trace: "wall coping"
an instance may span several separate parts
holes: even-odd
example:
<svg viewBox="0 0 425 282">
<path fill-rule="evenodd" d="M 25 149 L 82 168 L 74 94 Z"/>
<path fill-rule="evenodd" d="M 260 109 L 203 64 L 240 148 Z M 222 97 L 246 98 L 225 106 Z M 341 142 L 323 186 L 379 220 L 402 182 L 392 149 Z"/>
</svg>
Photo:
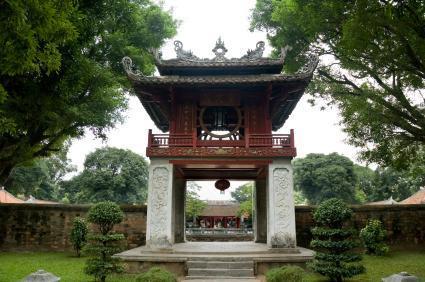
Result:
<svg viewBox="0 0 425 282">
<path fill-rule="evenodd" d="M 50 210 L 76 211 L 87 211 L 92 206 L 89 204 L 45 204 L 23 203 L 0 203 L 0 208 L 4 207 L 8 207 L 16 209 L 35 210 L 45 209 Z M 147 205 L 120 205 L 121 209 L 125 212 L 147 212 Z"/>
<path fill-rule="evenodd" d="M 349 206 L 354 212 L 359 211 L 359 212 L 374 211 L 400 211 L 413 210 L 417 211 L 418 210 L 425 210 L 425 204 L 394 204 L 392 205 L 349 205 Z M 299 206 L 295 206 L 295 210 L 299 212 L 311 212 L 315 210 L 318 206 L 311 206 L 297 205 Z"/>
<path fill-rule="evenodd" d="M 55 210 L 76 211 L 86 211 L 92 206 L 89 204 L 48 204 L 18 203 L 0 203 L 0 208 L 5 207 L 9 207 L 13 208 L 30 210 L 49 209 Z M 425 204 L 396 204 L 392 205 L 350 205 L 349 207 L 355 211 L 363 212 L 370 211 L 385 211 L 418 210 L 425 210 Z M 147 212 L 147 205 L 120 205 L 121 209 L 125 212 Z M 311 206 L 299 205 L 294 207 L 297 212 L 311 212 L 315 210 L 318 206 Z"/>
</svg>

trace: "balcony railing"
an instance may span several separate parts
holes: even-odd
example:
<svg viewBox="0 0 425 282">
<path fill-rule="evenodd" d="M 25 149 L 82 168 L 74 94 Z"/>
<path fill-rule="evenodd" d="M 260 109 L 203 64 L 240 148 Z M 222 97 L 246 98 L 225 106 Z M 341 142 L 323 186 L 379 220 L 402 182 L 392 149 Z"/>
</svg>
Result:
<svg viewBox="0 0 425 282">
<path fill-rule="evenodd" d="M 148 149 L 153 147 L 158 148 L 183 147 L 236 147 L 255 148 L 259 147 L 276 148 L 295 148 L 294 143 L 294 132 L 291 128 L 290 134 L 249 134 L 240 140 L 199 140 L 195 134 L 153 134 L 151 130 L 149 130 Z"/>
</svg>

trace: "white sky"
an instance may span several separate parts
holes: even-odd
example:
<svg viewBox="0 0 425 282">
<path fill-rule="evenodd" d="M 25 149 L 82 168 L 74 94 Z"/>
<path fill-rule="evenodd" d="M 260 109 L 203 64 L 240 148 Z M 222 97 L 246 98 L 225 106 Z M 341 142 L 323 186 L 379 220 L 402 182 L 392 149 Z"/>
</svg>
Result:
<svg viewBox="0 0 425 282">
<path fill-rule="evenodd" d="M 250 11 L 255 5 L 255 0 L 169 0 L 164 2 L 165 9 L 171 9 L 173 15 L 180 23 L 176 37 L 168 41 L 162 49 L 163 57 L 167 59 L 175 57 L 173 41 L 178 40 L 182 41 L 184 50 L 191 50 L 199 57 L 213 57 L 212 50 L 218 37 L 222 38 L 228 51 L 225 57 L 240 57 L 246 53 L 247 49 L 253 49 L 259 40 L 267 41 L 265 32 L 249 32 L 249 19 Z M 344 143 L 346 136 L 338 124 L 340 118 L 336 109 L 327 109 L 323 112 L 317 107 L 312 107 L 306 102 L 309 97 L 305 95 L 300 101 L 282 129 L 277 133 L 288 133 L 291 128 L 295 129 L 295 142 L 299 158 L 311 153 L 327 153 L 337 152 L 350 158 L 355 162 L 357 149 Z M 108 141 L 104 143 L 95 139 L 89 132 L 85 138 L 74 141 L 69 152 L 69 157 L 76 166 L 81 170 L 86 155 L 99 147 L 110 146 L 128 149 L 145 156 L 148 129 L 153 129 L 154 133 L 159 131 L 155 126 L 136 97 L 129 97 L 129 108 L 125 115 L 127 117 L 124 123 L 108 133 Z M 199 183 L 203 188 L 200 194 L 201 198 L 220 200 L 230 199 L 230 192 L 242 183 L 233 180 L 231 187 L 223 196 L 213 187 L 213 183 L 204 181 Z M 267 56 L 272 50 L 267 44 L 264 56 Z"/>
</svg>

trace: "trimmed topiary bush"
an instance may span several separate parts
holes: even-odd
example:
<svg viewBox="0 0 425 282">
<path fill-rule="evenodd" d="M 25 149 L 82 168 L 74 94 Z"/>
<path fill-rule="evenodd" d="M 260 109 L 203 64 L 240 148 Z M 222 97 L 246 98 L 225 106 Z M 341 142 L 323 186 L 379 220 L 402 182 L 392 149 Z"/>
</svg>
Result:
<svg viewBox="0 0 425 282">
<path fill-rule="evenodd" d="M 98 281 L 105 282 L 108 275 L 114 273 L 121 273 L 123 269 L 118 258 L 113 258 L 112 255 L 122 250 L 120 243 L 121 240 L 124 239 L 124 235 L 119 233 L 114 233 L 112 230 L 114 225 L 119 223 L 123 220 L 124 215 L 119 206 L 112 202 L 101 202 L 91 207 L 88 213 L 88 221 L 96 225 L 98 229 L 96 232 L 88 236 L 89 242 L 85 248 L 85 252 L 92 256 L 86 261 L 85 273 L 94 276 Z"/>
<path fill-rule="evenodd" d="M 358 262 L 361 261 L 361 256 L 350 251 L 359 245 L 353 239 L 355 232 L 353 229 L 344 228 L 344 223 L 351 218 L 352 212 L 342 200 L 334 198 L 326 201 L 321 204 L 314 213 L 313 217 L 317 225 L 312 230 L 313 239 L 310 246 L 317 251 L 313 261 L 309 266 L 316 272 L 327 277 L 334 282 L 341 282 L 344 278 L 348 278 L 363 273 L 366 269 Z"/>
<path fill-rule="evenodd" d="M 295 266 L 282 266 L 284 267 L 274 268 L 270 270 L 266 273 L 266 281 L 269 282 L 302 282 L 305 272 L 301 267 Z"/>
<path fill-rule="evenodd" d="M 86 244 L 87 240 L 88 228 L 87 224 L 84 218 L 79 217 L 75 217 L 73 221 L 73 227 L 71 231 L 70 238 L 71 241 L 78 257 L 80 257 L 82 248 Z"/>
<path fill-rule="evenodd" d="M 151 269 L 140 276 L 135 280 L 138 282 L 177 282 L 177 280 L 174 275 L 170 272 L 163 269 L 159 267 L 152 267 Z"/>
<path fill-rule="evenodd" d="M 387 253 L 389 249 L 385 242 L 387 236 L 387 232 L 383 227 L 381 221 L 376 219 L 373 219 L 368 221 L 367 225 L 360 231 L 360 236 L 366 249 L 366 253 L 374 255 L 383 255 Z"/>
</svg>

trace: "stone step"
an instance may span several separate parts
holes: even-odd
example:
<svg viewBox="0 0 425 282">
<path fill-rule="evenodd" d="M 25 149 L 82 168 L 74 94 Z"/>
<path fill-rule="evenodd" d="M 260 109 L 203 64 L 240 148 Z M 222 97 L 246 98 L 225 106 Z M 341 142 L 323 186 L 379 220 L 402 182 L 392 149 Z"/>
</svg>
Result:
<svg viewBox="0 0 425 282">
<path fill-rule="evenodd" d="M 196 260 L 192 260 L 187 262 L 187 266 L 189 269 L 192 268 L 214 269 L 253 269 L 254 265 L 252 260 L 250 261 L 214 261 Z"/>
<path fill-rule="evenodd" d="M 188 271 L 188 276 L 202 276 L 217 277 L 221 276 L 230 277 L 254 277 L 254 272 L 252 268 L 250 269 L 222 269 L 216 268 L 216 269 L 194 268 L 189 268 Z"/>
<path fill-rule="evenodd" d="M 253 261 L 252 256 L 225 256 L 222 255 L 218 256 L 213 256 L 203 257 L 205 256 L 190 257 L 189 261 L 211 261 L 230 262 L 235 262 L 248 261 L 252 262 Z"/>
</svg>

